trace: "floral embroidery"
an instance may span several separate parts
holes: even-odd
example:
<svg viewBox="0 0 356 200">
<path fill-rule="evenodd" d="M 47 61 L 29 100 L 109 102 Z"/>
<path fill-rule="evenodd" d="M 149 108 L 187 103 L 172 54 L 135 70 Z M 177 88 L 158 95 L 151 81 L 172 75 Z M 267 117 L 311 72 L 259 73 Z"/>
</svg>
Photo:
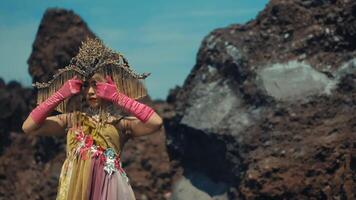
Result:
<svg viewBox="0 0 356 200">
<path fill-rule="evenodd" d="M 126 174 L 123 168 L 122 167 L 122 163 L 119 154 L 116 153 L 113 149 L 109 147 L 105 149 L 101 146 L 95 145 L 94 142 L 92 135 L 86 135 L 81 127 L 74 129 L 75 135 L 76 133 L 75 137 L 78 142 L 77 148 L 75 150 L 75 154 L 80 156 L 80 158 L 84 160 L 88 159 L 88 153 L 91 152 L 91 157 L 98 157 L 100 161 L 101 164 L 104 164 L 104 169 L 110 176 L 114 172 L 119 172 L 122 177 L 129 183 L 129 179 Z"/>
<path fill-rule="evenodd" d="M 85 135 L 82 129 L 80 127 L 77 132 L 76 130 L 76 139 L 78 142 L 78 146 L 75 152 L 80 155 L 80 157 L 84 160 L 88 159 L 88 155 L 87 155 L 89 150 L 91 150 L 94 142 L 92 136 L 90 135 Z"/>
<path fill-rule="evenodd" d="M 111 148 L 107 148 L 105 152 L 104 153 L 106 157 L 110 159 L 114 159 L 115 155 L 115 153 L 113 149 Z"/>
<path fill-rule="evenodd" d="M 119 171 L 123 178 L 128 182 L 129 182 L 129 179 L 126 174 L 122 167 L 122 163 L 119 156 L 117 156 L 114 162 L 115 162 L 115 166 Z"/>
</svg>

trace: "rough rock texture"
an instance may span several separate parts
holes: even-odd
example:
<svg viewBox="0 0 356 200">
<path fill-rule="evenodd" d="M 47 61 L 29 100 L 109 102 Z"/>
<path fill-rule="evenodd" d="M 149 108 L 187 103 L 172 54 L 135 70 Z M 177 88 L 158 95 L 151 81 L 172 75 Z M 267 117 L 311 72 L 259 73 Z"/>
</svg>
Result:
<svg viewBox="0 0 356 200">
<path fill-rule="evenodd" d="M 167 151 L 166 144 L 166 133 L 164 131 L 151 135 L 135 138 L 127 143 L 124 150 L 123 157 L 124 161 L 123 165 L 128 174 L 131 178 L 132 184 L 137 200 L 168 199 L 171 197 L 172 184 L 182 175 L 182 170 L 177 162 L 178 161 L 170 161 Z M 159 102 L 155 101 L 151 105 L 161 117 L 169 117 L 168 106 L 165 102 Z"/>
<path fill-rule="evenodd" d="M 258 122 L 258 126 L 249 127 L 246 132 L 250 134 L 246 138 L 243 150 L 239 152 L 245 156 L 243 164 L 245 168 L 238 187 L 241 197 L 249 199 L 263 198 L 268 199 L 355 199 L 356 179 L 356 156 L 356 134 L 356 73 L 344 77 L 339 84 L 337 91 L 333 92 L 332 96 L 319 96 L 307 103 L 293 103 L 271 107 Z"/>
<path fill-rule="evenodd" d="M 38 159 L 38 154 L 43 152 L 38 151 L 38 138 L 28 136 L 22 133 L 14 132 L 9 132 L 9 138 L 11 143 L 3 152 L 0 157 L 0 199 L 18 200 L 27 199 L 32 199 L 36 200 L 45 199 L 55 199 L 57 184 L 59 176 L 58 171 L 60 168 L 61 161 L 63 161 L 65 155 L 63 154 L 52 155 L 49 161 L 44 162 Z"/>
<path fill-rule="evenodd" d="M 65 156 L 65 137 L 32 137 L 21 132 L 21 125 L 35 105 L 35 91 L 31 88 L 24 88 L 16 82 L 11 82 L 6 85 L 0 78 L 0 107 L 2 112 L 0 123 L 0 199 L 18 200 L 25 199 L 55 199 L 59 175 Z M 33 51 L 29 59 L 29 69 L 34 81 L 47 81 L 58 68 L 65 66 L 76 53 L 82 40 L 93 34 L 79 16 L 70 11 L 59 9 L 48 9 L 43 17 L 33 47 Z M 132 139 L 125 145 L 123 155 L 123 165 L 131 181 L 137 200 L 158 199 L 169 199 L 172 183 L 181 173 L 180 169 L 175 162 L 170 162 L 166 149 L 164 131 L 153 135 Z M 152 102 L 148 96 L 145 103 L 151 105 L 161 116 L 165 116 L 166 102 Z"/>
<path fill-rule="evenodd" d="M 221 199 L 355 199 L 356 184 L 355 163 L 356 140 L 355 136 L 356 68 L 355 52 L 356 2 L 344 0 L 272 0 L 258 15 L 256 19 L 242 25 L 233 25 L 215 30 L 205 37 L 199 50 L 196 64 L 182 86 L 173 89 L 167 99 L 176 113 L 165 119 L 169 152 L 172 159 L 179 160 L 184 170 L 183 176 L 176 184 L 172 196 L 176 199 L 199 199 L 208 194 L 208 198 Z M 178 191 L 190 191 L 182 194 Z"/>
<path fill-rule="evenodd" d="M 10 131 L 21 131 L 21 126 L 22 122 L 26 119 L 26 115 L 29 111 L 29 105 L 34 103 L 34 97 L 35 97 L 34 93 L 31 89 L 23 88 L 19 83 L 15 81 L 10 81 L 7 85 L 0 77 L 0 109 L 2 113 L 0 117 L 0 154 L 10 143 L 9 135 Z"/>
<path fill-rule="evenodd" d="M 86 39 L 86 37 L 93 37 L 95 36 L 84 21 L 76 14 L 72 10 L 54 9 L 48 9 L 44 14 L 38 29 L 36 37 L 32 47 L 32 52 L 28 60 L 29 68 L 29 72 L 32 77 L 33 82 L 40 82 L 49 81 L 57 69 L 61 68 L 69 64 L 70 59 L 76 55 L 79 50 L 79 47 L 82 41 Z"/>
</svg>

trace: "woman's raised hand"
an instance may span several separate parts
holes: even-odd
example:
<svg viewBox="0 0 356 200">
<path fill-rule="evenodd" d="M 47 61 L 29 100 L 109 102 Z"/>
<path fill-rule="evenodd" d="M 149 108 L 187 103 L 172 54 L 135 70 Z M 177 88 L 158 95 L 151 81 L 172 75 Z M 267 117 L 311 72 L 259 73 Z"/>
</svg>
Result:
<svg viewBox="0 0 356 200">
<path fill-rule="evenodd" d="M 97 82 L 96 85 L 96 95 L 101 98 L 105 100 L 111 101 L 115 100 L 113 99 L 115 95 L 118 91 L 118 90 L 115 84 L 109 75 L 106 78 L 106 82 Z"/>
<path fill-rule="evenodd" d="M 74 76 L 73 78 L 66 81 L 60 89 L 53 93 L 50 97 L 40 104 L 34 109 L 32 111 L 30 114 L 31 117 L 36 124 L 42 124 L 45 120 L 46 118 L 54 109 L 57 106 L 64 100 L 67 98 L 72 96 L 80 91 L 82 83 L 83 82 L 76 77 L 78 76 Z"/>
<path fill-rule="evenodd" d="M 118 91 L 116 86 L 109 75 L 106 78 L 107 82 L 106 83 L 100 82 L 96 83 L 96 94 L 101 98 L 108 100 L 121 107 L 132 114 L 144 123 L 147 122 L 150 117 L 154 114 L 154 110 L 150 107 L 144 104 L 139 102 L 134 99 L 127 96 L 125 94 Z"/>
<path fill-rule="evenodd" d="M 78 78 L 76 74 L 72 79 L 67 80 L 63 85 L 57 92 L 64 97 L 62 98 L 64 99 L 70 97 L 80 92 L 83 81 L 79 79 Z"/>
</svg>

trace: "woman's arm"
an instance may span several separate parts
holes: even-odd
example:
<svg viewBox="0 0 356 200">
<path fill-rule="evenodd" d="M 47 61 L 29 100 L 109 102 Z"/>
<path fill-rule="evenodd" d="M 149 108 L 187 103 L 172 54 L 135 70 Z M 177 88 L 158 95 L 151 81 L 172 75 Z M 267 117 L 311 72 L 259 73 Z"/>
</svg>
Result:
<svg viewBox="0 0 356 200">
<path fill-rule="evenodd" d="M 77 79 L 77 76 L 72 77 L 74 78 L 67 80 L 60 89 L 55 92 L 47 99 L 41 103 L 35 108 L 31 112 L 28 117 L 23 124 L 22 128 L 25 133 L 35 133 L 41 135 L 54 135 L 58 134 L 61 135 L 64 131 L 64 125 L 66 125 L 62 119 L 65 115 L 58 116 L 48 117 L 55 108 L 57 106 L 63 101 L 67 98 L 69 98 L 74 95 L 80 92 L 81 87 L 82 83 L 82 80 Z M 49 131 L 46 134 L 45 131 Z"/>
<path fill-rule="evenodd" d="M 120 125 L 130 136 L 131 137 L 136 137 L 148 135 L 155 133 L 162 129 L 163 125 L 163 122 L 161 117 L 155 112 L 154 113 L 145 123 L 135 117 L 127 117 L 122 120 L 120 120 Z"/>
<path fill-rule="evenodd" d="M 134 137 L 146 135 L 153 133 L 157 131 L 161 128 L 163 123 L 161 117 L 149 106 L 135 100 L 118 91 L 117 87 L 112 80 L 110 76 L 106 77 L 107 82 L 100 82 L 96 83 L 96 93 L 99 97 L 109 101 L 122 108 L 126 111 L 130 113 L 134 116 L 133 119 L 128 118 L 122 121 L 127 124 L 123 124 L 125 130 L 129 131 Z"/>
<path fill-rule="evenodd" d="M 40 136 L 61 136 L 65 135 L 65 129 L 67 125 L 67 120 L 66 118 L 67 114 L 59 114 L 61 115 L 51 116 L 46 118 L 42 124 L 43 125 L 37 125 L 30 116 L 25 120 L 22 126 L 22 129 L 26 134 Z"/>
</svg>

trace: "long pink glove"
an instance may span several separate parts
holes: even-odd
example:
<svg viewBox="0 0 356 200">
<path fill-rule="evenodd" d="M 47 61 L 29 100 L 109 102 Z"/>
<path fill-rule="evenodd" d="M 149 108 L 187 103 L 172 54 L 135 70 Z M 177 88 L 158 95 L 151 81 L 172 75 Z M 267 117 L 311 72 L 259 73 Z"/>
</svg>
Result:
<svg viewBox="0 0 356 200">
<path fill-rule="evenodd" d="M 150 107 L 135 100 L 118 91 L 116 86 L 109 75 L 106 78 L 107 82 L 97 82 L 96 85 L 96 94 L 101 98 L 112 102 L 122 107 L 127 111 L 134 115 L 136 117 L 141 121 L 145 123 L 151 117 L 154 112 L 154 110 Z"/>
<path fill-rule="evenodd" d="M 35 121 L 35 123 L 39 125 L 39 124 L 43 123 L 46 118 L 54 109 L 57 106 L 64 100 L 67 98 L 72 96 L 80 92 L 81 86 L 83 82 L 75 76 L 67 81 L 66 81 L 60 89 L 54 93 L 46 100 L 36 107 L 30 114 L 31 118 Z"/>
</svg>

